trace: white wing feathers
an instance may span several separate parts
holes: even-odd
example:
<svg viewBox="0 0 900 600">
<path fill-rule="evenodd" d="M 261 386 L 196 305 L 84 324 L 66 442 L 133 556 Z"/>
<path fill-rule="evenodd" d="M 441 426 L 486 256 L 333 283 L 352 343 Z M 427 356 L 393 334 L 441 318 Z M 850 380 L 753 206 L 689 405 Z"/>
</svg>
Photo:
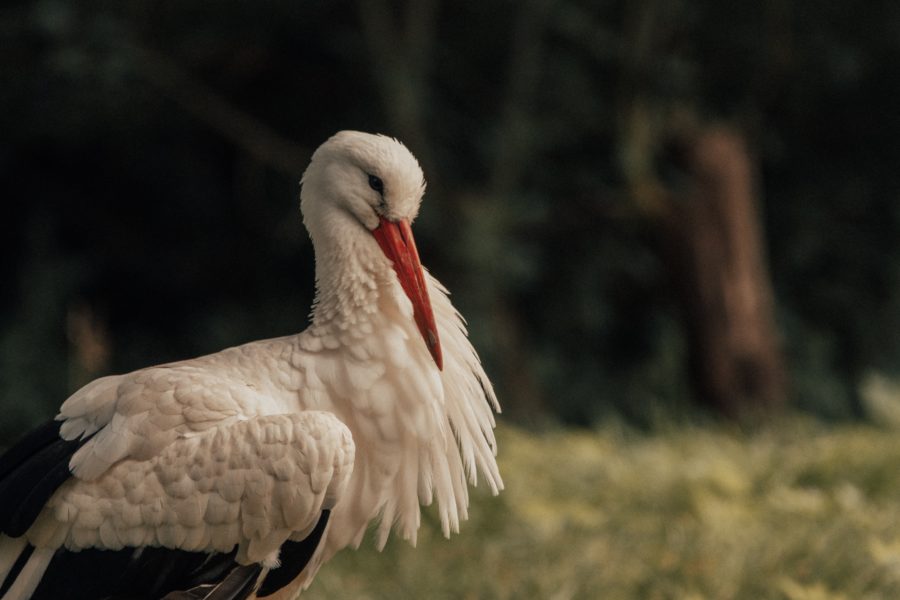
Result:
<svg viewBox="0 0 900 600">
<path fill-rule="evenodd" d="M 58 420 L 65 419 L 60 431 L 62 437 L 70 440 L 78 437 L 91 435 L 110 422 L 115 411 L 119 384 L 128 376 L 122 375 L 114 375 L 97 379 L 86 385 L 77 391 L 65 401 L 61 408 Z"/>
<path fill-rule="evenodd" d="M 70 479 L 57 491 L 27 534 L 31 544 L 39 548 L 65 546 L 70 549 L 160 546 L 191 551 L 227 552 L 238 546 L 237 561 L 243 564 L 265 561 L 274 567 L 278 549 L 288 538 L 302 539 L 313 529 L 323 509 L 332 509 L 352 474 L 355 448 L 349 430 L 330 413 L 311 411 L 298 414 L 255 417 L 189 437 L 180 437 L 149 460 L 122 460 L 93 481 Z"/>
<path fill-rule="evenodd" d="M 242 381 L 221 375 L 206 364 L 221 357 L 211 355 L 194 361 L 144 369 L 126 375 L 106 377 L 87 385 L 64 402 L 56 419 L 64 421 L 60 433 L 66 440 L 97 434 L 72 456 L 70 467 L 77 478 L 94 481 L 118 461 L 128 458 L 141 460 L 153 457 L 180 436 L 192 435 L 260 414 L 276 414 L 288 412 L 271 406 L 272 400 Z M 241 347 L 220 353 L 232 361 L 240 357 Z"/>
</svg>

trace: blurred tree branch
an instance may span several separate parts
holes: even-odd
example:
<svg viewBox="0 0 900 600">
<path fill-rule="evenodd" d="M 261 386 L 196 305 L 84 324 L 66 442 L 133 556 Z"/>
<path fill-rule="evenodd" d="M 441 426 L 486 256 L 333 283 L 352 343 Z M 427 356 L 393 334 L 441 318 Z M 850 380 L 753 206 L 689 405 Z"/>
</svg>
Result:
<svg viewBox="0 0 900 600">
<path fill-rule="evenodd" d="M 311 151 L 286 138 L 258 119 L 241 110 L 162 53 L 132 42 L 129 47 L 135 58 L 139 74 L 196 119 L 205 124 L 261 163 L 266 165 L 295 179 L 299 179 L 309 160 Z"/>
</svg>

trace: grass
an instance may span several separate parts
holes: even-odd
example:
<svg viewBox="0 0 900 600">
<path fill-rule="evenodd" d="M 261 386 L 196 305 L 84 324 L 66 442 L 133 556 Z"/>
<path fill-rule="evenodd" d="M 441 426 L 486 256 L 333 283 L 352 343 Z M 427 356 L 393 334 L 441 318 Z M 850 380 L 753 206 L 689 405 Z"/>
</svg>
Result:
<svg viewBox="0 0 900 600">
<path fill-rule="evenodd" d="M 472 514 L 459 536 L 443 540 L 432 511 L 427 511 L 416 550 L 393 538 L 383 553 L 375 552 L 369 537 L 359 551 L 345 550 L 323 568 L 303 600 L 332 598 L 527 599 L 717 599 L 846 600 L 900 598 L 900 434 L 868 425 L 826 426 L 797 418 L 749 434 L 720 427 L 679 427 L 647 435 L 610 425 L 595 432 L 557 432 L 535 435 L 507 426 L 500 429 L 501 468 L 508 488 L 498 497 L 474 492 Z"/>
</svg>

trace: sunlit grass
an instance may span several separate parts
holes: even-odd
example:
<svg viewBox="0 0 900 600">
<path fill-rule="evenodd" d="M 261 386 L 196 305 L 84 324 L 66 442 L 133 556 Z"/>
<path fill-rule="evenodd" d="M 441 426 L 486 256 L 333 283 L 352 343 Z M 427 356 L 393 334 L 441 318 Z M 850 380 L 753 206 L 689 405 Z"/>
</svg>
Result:
<svg viewBox="0 0 900 600">
<path fill-rule="evenodd" d="M 720 427 L 678 427 L 648 435 L 609 425 L 596 432 L 563 432 L 535 435 L 510 427 L 500 428 L 501 464 L 507 488 L 497 499 L 483 492 L 474 493 L 472 514 L 459 536 L 444 541 L 429 511 L 416 550 L 393 538 L 383 553 L 374 552 L 370 538 L 359 551 L 346 550 L 325 566 L 304 598 L 395 598 L 500 599 L 514 598 L 689 599 L 768 599 L 802 600 L 900 598 L 900 434 L 866 425 L 828 427 L 798 419 L 748 434 Z"/>
</svg>

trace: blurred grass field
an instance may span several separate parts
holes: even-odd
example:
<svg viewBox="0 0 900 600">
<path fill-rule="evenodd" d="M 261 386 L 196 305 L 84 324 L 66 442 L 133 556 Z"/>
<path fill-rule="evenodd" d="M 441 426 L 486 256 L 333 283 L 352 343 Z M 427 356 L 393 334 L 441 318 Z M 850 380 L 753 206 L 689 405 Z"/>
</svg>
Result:
<svg viewBox="0 0 900 600">
<path fill-rule="evenodd" d="M 369 536 L 359 551 L 345 550 L 321 570 L 304 599 L 344 598 L 549 599 L 772 599 L 803 600 L 900 598 L 900 434 L 871 425 L 825 425 L 797 417 L 751 432 L 720 426 L 672 426 L 649 435 L 611 424 L 593 432 L 555 432 L 534 435 L 509 426 L 500 426 L 500 461 L 507 489 L 496 499 L 482 490 L 473 493 L 471 515 L 458 536 L 443 540 L 431 509 L 426 512 L 417 549 L 393 537 L 383 553 L 376 552 Z"/>
</svg>

